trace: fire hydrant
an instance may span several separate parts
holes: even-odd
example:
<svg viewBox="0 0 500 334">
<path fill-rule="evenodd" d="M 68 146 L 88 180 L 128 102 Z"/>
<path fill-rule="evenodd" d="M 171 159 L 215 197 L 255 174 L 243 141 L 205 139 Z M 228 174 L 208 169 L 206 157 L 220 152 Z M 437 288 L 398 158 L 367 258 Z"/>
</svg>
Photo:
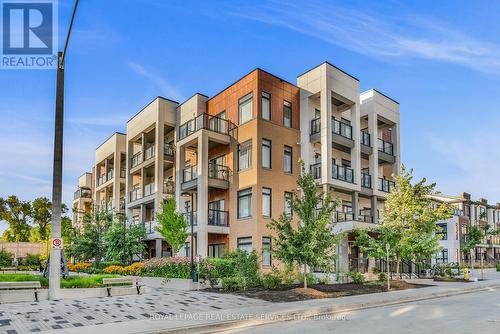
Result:
<svg viewBox="0 0 500 334">
<path fill-rule="evenodd" d="M 469 268 L 464 268 L 463 273 L 464 271 L 464 280 L 468 281 L 470 278 L 470 272 Z"/>
</svg>

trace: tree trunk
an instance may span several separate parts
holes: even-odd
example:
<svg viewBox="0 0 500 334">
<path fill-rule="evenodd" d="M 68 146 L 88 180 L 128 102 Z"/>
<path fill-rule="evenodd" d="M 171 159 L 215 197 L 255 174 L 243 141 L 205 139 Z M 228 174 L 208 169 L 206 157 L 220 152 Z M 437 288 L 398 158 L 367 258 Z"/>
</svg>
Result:
<svg viewBox="0 0 500 334">
<path fill-rule="evenodd" d="M 399 280 L 400 278 L 400 264 L 401 260 L 399 256 L 397 256 L 396 259 L 396 279 Z"/>
<path fill-rule="evenodd" d="M 305 263 L 303 266 L 304 285 L 304 289 L 307 289 L 307 266 Z"/>
</svg>

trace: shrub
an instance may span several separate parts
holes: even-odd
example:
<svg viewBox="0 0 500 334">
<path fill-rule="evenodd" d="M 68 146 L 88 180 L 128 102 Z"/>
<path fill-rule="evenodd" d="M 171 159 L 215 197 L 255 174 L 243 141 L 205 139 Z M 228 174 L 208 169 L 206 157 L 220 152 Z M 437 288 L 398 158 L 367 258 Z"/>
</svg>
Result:
<svg viewBox="0 0 500 334">
<path fill-rule="evenodd" d="M 104 269 L 107 267 L 114 265 L 120 266 L 124 266 L 123 265 L 121 262 L 113 261 L 101 261 L 99 262 L 95 262 L 92 267 L 94 268 L 103 270 Z"/>
<path fill-rule="evenodd" d="M 162 258 L 153 258 L 148 260 L 144 262 L 144 266 L 141 270 L 141 274 L 144 276 L 158 277 L 171 278 L 178 278 L 189 279 L 191 270 L 190 265 L 190 259 L 186 257 L 166 257 Z"/>
<path fill-rule="evenodd" d="M 294 271 L 294 267 L 289 265 L 287 265 L 282 273 L 282 283 L 286 286 L 290 286 L 294 284 L 296 279 L 296 275 Z"/>
<path fill-rule="evenodd" d="M 313 273 L 308 272 L 306 277 L 307 285 L 309 286 L 315 283 L 315 279 Z M 304 280 L 304 275 L 302 272 L 298 272 L 300 273 L 297 273 L 296 278 L 299 282 L 303 282 Z"/>
<path fill-rule="evenodd" d="M 82 272 L 86 269 L 90 268 L 92 265 L 91 263 L 81 262 L 79 263 L 74 264 L 68 263 L 67 266 L 69 271 L 78 272 Z"/>
<path fill-rule="evenodd" d="M 244 289 L 245 284 L 243 283 L 243 279 L 240 277 L 226 277 L 222 278 L 222 287 L 224 291 L 235 291 L 239 290 L 243 288 Z"/>
<path fill-rule="evenodd" d="M 25 265 L 18 265 L 17 268 L 17 270 L 22 271 L 37 271 L 39 270 L 39 266 L 37 265 L 29 265 L 31 266 Z"/>
<path fill-rule="evenodd" d="M 20 261 L 20 265 L 25 266 L 39 266 L 40 264 L 40 256 L 38 255 L 31 254 L 27 254 L 25 258 L 24 258 Z"/>
<path fill-rule="evenodd" d="M 500 264 L 496 264 L 496 271 L 500 271 Z"/>
<path fill-rule="evenodd" d="M 358 284 L 362 284 L 365 280 L 365 278 L 363 274 L 359 272 L 354 271 L 348 273 L 348 277 L 353 281 L 351 282 Z"/>
<path fill-rule="evenodd" d="M 234 261 L 235 273 L 236 276 L 243 278 L 245 288 L 254 287 L 260 285 L 259 267 L 257 255 L 255 251 L 249 253 L 238 249 L 232 252 L 229 252 L 224 256 Z"/>
<path fill-rule="evenodd" d="M 383 272 L 380 272 L 378 275 L 378 280 L 382 282 L 388 281 L 387 280 L 388 278 L 387 273 Z"/>
<path fill-rule="evenodd" d="M 201 281 L 206 282 L 212 287 L 216 286 L 221 278 L 228 277 L 233 277 L 235 274 L 235 267 L 233 259 L 223 258 L 206 258 L 200 263 L 199 278 Z"/>
<path fill-rule="evenodd" d="M 0 252 L 0 267 L 11 267 L 13 263 L 13 254 L 3 249 L 1 249 Z"/>
<path fill-rule="evenodd" d="M 275 289 L 281 284 L 282 280 L 282 275 L 275 267 L 271 272 L 263 274 L 262 277 L 262 284 L 265 289 Z"/>
<path fill-rule="evenodd" d="M 103 269 L 103 271 L 107 274 L 123 274 L 124 272 L 125 267 L 116 265 L 112 265 Z"/>
<path fill-rule="evenodd" d="M 128 275 L 133 275 L 135 276 L 140 274 L 144 265 L 144 264 L 140 262 L 136 262 L 132 264 L 123 268 L 122 269 L 123 274 Z"/>
</svg>

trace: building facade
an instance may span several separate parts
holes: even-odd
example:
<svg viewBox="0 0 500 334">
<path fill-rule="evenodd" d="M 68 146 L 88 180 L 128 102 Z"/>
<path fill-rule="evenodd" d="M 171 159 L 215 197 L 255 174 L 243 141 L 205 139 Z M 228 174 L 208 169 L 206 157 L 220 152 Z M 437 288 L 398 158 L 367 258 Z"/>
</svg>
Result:
<svg viewBox="0 0 500 334">
<path fill-rule="evenodd" d="M 226 249 L 256 250 L 262 259 L 262 268 L 270 267 L 273 263 L 271 256 L 272 234 L 266 225 L 282 213 L 291 212 L 286 202 L 296 190 L 302 162 L 315 176 L 319 191 L 331 193 L 341 203 L 334 215 L 335 230 L 349 232 L 358 227 L 370 227 L 382 219 L 384 198 L 393 185 L 392 175 L 397 174 L 400 162 L 399 123 L 399 104 L 376 90 L 360 92 L 358 79 L 326 62 L 298 76 L 296 85 L 260 69 L 255 69 L 212 97 L 198 93 L 181 103 L 160 97 L 156 98 L 127 122 L 126 134 L 116 133 L 96 150 L 94 203 L 124 213 L 129 223 L 145 225 L 147 233 L 147 257 L 173 255 L 170 247 L 155 230 L 155 215 L 164 199 L 174 196 L 179 211 L 184 212 L 189 223 L 194 225 L 194 245 L 188 240 L 180 253 L 188 256 L 192 250 L 196 256 L 221 256 Z M 341 256 L 338 265 L 346 269 L 354 264 L 364 266 L 365 259 L 352 244 L 353 234 L 348 234 L 338 251 Z"/>
<path fill-rule="evenodd" d="M 93 208 L 93 194 L 94 192 L 93 173 L 89 172 L 86 172 L 79 177 L 77 189 L 74 193 L 73 205 L 72 210 L 73 214 L 72 218 L 72 224 L 74 228 L 81 229 L 83 222 L 83 216 L 87 213 L 91 213 Z"/>
</svg>

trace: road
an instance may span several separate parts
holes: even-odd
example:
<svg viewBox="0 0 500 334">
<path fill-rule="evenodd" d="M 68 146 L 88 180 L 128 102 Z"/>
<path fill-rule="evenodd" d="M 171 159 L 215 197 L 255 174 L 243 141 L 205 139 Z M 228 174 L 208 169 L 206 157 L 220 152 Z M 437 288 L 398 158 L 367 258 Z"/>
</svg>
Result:
<svg viewBox="0 0 500 334">
<path fill-rule="evenodd" d="M 227 331 L 223 333 L 255 333 L 259 334 L 294 333 L 361 333 L 380 334 L 431 333 L 443 334 L 452 333 L 500 333 L 500 290 L 492 289 L 491 291 L 474 293 L 391 306 L 368 309 L 342 314 L 328 316 L 323 319 L 309 319 L 284 322 L 244 329 Z"/>
</svg>

